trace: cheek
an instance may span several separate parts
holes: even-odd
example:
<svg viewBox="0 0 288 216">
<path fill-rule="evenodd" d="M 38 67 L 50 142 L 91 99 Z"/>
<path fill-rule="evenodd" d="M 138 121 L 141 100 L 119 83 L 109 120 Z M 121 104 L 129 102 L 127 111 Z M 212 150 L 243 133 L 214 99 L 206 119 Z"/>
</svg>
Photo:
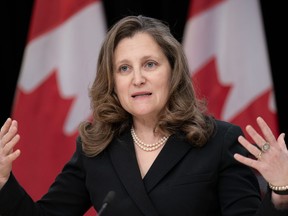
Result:
<svg viewBox="0 0 288 216">
<path fill-rule="evenodd" d="M 120 82 L 115 82 L 115 84 L 114 91 L 117 96 L 119 101 L 121 104 L 122 106 L 123 104 L 123 102 L 125 98 L 125 93 L 126 95 L 127 90 L 125 86 L 126 85 L 122 85 L 124 84 Z"/>
<path fill-rule="evenodd" d="M 164 100 L 164 102 L 167 102 L 169 93 L 170 93 L 170 80 L 166 80 L 165 82 L 162 82 L 162 85 L 160 87 L 162 91 L 160 92 L 162 92 L 161 97 L 162 100 Z"/>
<path fill-rule="evenodd" d="M 121 81 L 116 77 L 114 77 L 114 91 L 118 96 L 119 92 L 121 92 Z"/>
<path fill-rule="evenodd" d="M 169 93 L 170 85 L 170 80 L 168 76 L 167 77 L 163 77 L 160 79 L 158 79 L 162 81 L 160 82 L 159 83 L 159 88 L 161 88 L 163 92 L 167 93 L 168 91 Z"/>
</svg>

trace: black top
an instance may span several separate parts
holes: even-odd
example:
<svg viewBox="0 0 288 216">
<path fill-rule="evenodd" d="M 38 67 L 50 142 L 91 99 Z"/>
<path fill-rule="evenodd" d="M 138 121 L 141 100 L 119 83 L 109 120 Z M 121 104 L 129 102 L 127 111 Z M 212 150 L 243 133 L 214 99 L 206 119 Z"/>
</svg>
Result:
<svg viewBox="0 0 288 216">
<path fill-rule="evenodd" d="M 197 148 L 186 142 L 181 133 L 170 136 L 167 142 L 143 179 L 141 177 L 136 158 L 132 137 L 129 129 L 119 138 L 113 140 L 107 149 L 97 156 L 92 158 L 87 157 L 82 153 L 81 141 L 78 137 L 76 151 L 43 198 L 35 203 L 31 199 L 17 182 L 12 174 L 0 192 L 0 215 L 22 215 L 32 216 L 36 215 L 55 216 L 81 216 L 93 205 L 96 210 L 100 209 L 104 198 L 109 191 L 115 191 L 116 195 L 112 203 L 107 208 L 102 216 L 154 216 L 158 215 L 165 216 L 171 215 L 184 216 L 250 216 L 254 215 L 263 216 L 287 216 L 288 211 L 277 211 L 270 200 L 271 192 L 267 192 L 262 202 L 258 182 L 252 170 L 248 167 L 237 162 L 232 156 L 236 152 L 247 155 L 247 151 L 237 142 L 238 136 L 243 134 L 239 127 L 222 121 L 217 121 L 216 133 L 203 148 Z"/>
</svg>

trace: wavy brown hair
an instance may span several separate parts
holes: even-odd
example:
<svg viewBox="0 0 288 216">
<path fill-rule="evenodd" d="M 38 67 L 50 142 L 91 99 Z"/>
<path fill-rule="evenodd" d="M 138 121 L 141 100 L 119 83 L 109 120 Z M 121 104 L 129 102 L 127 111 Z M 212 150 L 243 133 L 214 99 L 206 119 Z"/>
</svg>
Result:
<svg viewBox="0 0 288 216">
<path fill-rule="evenodd" d="M 118 136 L 124 131 L 131 127 L 132 123 L 132 115 L 123 109 L 114 91 L 114 80 L 113 76 L 114 66 L 113 62 L 115 49 L 121 40 L 128 37 L 132 37 L 137 33 L 145 33 L 151 35 L 161 48 L 168 60 L 172 69 L 171 77 L 170 90 L 167 103 L 160 115 L 156 129 L 165 134 L 174 134 L 180 131 L 184 132 L 188 141 L 195 146 L 203 146 L 207 141 L 213 132 L 215 126 L 213 117 L 206 114 L 206 107 L 204 103 L 196 98 L 195 92 L 192 84 L 187 62 L 182 46 L 172 35 L 167 24 L 157 19 L 141 16 L 127 16 L 116 23 L 108 32 L 100 51 L 97 66 L 97 75 L 91 88 L 89 94 L 91 100 L 92 118 L 92 122 L 86 121 L 80 124 L 79 131 L 84 151 L 87 156 L 94 156 L 98 154 L 107 147 L 114 137 Z"/>
</svg>

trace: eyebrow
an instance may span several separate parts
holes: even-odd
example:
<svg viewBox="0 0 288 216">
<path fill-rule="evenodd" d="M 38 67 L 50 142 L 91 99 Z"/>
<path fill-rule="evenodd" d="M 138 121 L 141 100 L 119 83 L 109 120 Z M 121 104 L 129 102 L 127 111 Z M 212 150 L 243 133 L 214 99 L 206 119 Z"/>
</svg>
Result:
<svg viewBox="0 0 288 216">
<path fill-rule="evenodd" d="M 162 58 L 158 57 L 160 56 L 148 55 L 144 55 L 146 56 L 141 57 L 141 60 L 146 60 L 150 58 L 156 58 L 157 60 Z M 117 62 L 115 62 L 116 65 L 128 62 L 130 62 L 130 61 L 126 59 L 122 59 L 121 61 Z"/>
</svg>

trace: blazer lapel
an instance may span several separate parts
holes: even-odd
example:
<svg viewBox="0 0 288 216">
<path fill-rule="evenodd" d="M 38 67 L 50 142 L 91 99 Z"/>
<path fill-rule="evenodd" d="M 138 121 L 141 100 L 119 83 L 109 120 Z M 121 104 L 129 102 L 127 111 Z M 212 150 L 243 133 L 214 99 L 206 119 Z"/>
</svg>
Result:
<svg viewBox="0 0 288 216">
<path fill-rule="evenodd" d="M 113 164 L 123 184 L 130 196 L 134 201 L 139 208 L 143 213 L 145 215 L 154 216 L 158 215 L 148 195 L 143 183 L 137 161 L 134 148 L 132 137 L 129 130 L 120 138 L 114 140 L 109 146 L 109 153 Z"/>
<path fill-rule="evenodd" d="M 145 187 L 148 194 L 157 184 L 172 168 L 176 166 L 179 161 L 185 156 L 192 147 L 192 145 L 187 142 L 184 141 L 184 137 L 179 135 L 174 135 L 170 136 L 170 137 L 160 153 L 150 168 L 146 175 L 144 179 Z"/>
</svg>

